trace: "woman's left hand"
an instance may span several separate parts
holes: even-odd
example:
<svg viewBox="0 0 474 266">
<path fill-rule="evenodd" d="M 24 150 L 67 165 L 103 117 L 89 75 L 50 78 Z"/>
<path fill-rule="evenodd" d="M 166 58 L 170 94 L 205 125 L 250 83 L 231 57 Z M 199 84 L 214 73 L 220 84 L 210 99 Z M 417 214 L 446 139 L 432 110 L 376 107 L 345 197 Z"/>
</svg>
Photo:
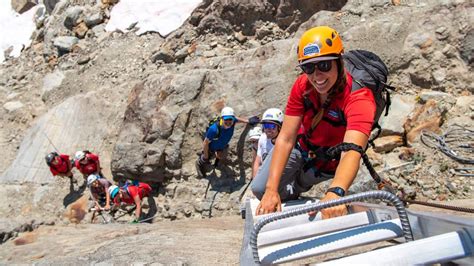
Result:
<svg viewBox="0 0 474 266">
<path fill-rule="evenodd" d="M 334 207 L 322 209 L 321 211 L 322 215 L 322 219 L 326 219 L 345 215 L 347 214 L 347 209 L 346 205 L 342 204 L 344 205 L 339 205 Z M 327 192 L 329 193 L 326 193 L 325 197 L 321 199 L 321 202 L 332 200 L 340 198 L 339 196 L 331 192 Z"/>
</svg>

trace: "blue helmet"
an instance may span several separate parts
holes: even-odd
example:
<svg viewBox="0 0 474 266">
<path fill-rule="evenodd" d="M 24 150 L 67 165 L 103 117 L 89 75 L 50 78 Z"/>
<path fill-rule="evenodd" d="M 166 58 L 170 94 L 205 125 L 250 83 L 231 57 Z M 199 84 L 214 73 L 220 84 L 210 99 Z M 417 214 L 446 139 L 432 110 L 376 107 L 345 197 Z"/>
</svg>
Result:
<svg viewBox="0 0 474 266">
<path fill-rule="evenodd" d="M 119 187 L 115 185 L 113 185 L 109 187 L 108 190 L 109 193 L 111 198 L 113 199 L 118 193 L 119 191 Z"/>
</svg>

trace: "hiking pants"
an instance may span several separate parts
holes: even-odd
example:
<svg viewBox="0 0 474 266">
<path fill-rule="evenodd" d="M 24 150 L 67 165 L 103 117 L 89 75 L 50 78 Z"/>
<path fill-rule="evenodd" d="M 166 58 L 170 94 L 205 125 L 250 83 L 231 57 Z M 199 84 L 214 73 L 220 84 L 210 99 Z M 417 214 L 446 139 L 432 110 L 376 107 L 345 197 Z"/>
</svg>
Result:
<svg viewBox="0 0 474 266">
<path fill-rule="evenodd" d="M 280 181 L 278 191 L 282 202 L 285 201 L 297 199 L 301 193 L 309 190 L 313 185 L 327 180 L 333 178 L 333 175 L 321 173 L 316 174 L 312 168 L 305 172 L 303 170 L 304 163 L 305 161 L 299 149 L 293 148 L 290 154 L 287 164 L 284 169 Z M 272 159 L 274 149 L 272 149 L 265 160 L 263 162 L 256 176 L 252 182 L 251 187 L 252 191 L 257 198 L 261 200 L 265 191 Z"/>
</svg>

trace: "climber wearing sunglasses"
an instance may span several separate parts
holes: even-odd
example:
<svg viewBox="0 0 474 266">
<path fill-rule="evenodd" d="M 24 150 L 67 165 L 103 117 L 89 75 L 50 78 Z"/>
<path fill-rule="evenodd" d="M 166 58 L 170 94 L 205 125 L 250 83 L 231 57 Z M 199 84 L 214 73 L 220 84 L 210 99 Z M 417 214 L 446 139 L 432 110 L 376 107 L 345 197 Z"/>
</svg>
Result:
<svg viewBox="0 0 474 266">
<path fill-rule="evenodd" d="M 365 148 L 375 119 L 376 106 L 373 93 L 369 88 L 363 87 L 355 91 L 351 91 L 353 80 L 351 74 L 345 69 L 342 55 L 344 50 L 342 41 L 336 30 L 326 26 L 319 26 L 307 30 L 300 38 L 297 51 L 298 65 L 303 72 L 293 84 L 286 107 L 284 121 L 274 147 L 262 164 L 252 184 L 252 191 L 260 201 L 256 211 L 256 215 L 266 214 L 281 210 L 281 202 L 297 199 L 301 193 L 308 191 L 314 185 L 330 179 L 330 185 L 320 202 L 336 199 L 345 195 L 358 172 L 361 154 L 352 150 L 342 153 L 340 157 L 331 159 L 323 156 L 328 148 L 344 143 L 348 143 Z M 321 210 L 323 219 L 344 215 L 348 212 L 345 204 Z"/>
<path fill-rule="evenodd" d="M 256 176 L 259 169 L 262 163 L 267 157 L 269 153 L 273 148 L 277 137 L 280 131 L 283 121 L 283 113 L 280 109 L 276 108 L 270 108 L 264 112 L 261 121 L 263 132 L 260 137 L 258 141 L 257 155 L 253 163 L 252 170 L 252 179 Z"/>
</svg>

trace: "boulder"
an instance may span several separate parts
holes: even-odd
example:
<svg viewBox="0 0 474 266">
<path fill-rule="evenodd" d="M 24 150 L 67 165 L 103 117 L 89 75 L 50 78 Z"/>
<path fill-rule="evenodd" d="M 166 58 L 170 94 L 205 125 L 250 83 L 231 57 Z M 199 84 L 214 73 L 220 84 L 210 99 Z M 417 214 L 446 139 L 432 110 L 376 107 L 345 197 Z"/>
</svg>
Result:
<svg viewBox="0 0 474 266">
<path fill-rule="evenodd" d="M 394 135 L 390 136 L 386 136 L 377 138 L 374 142 L 375 148 L 374 146 L 374 151 L 380 153 L 384 153 L 389 152 L 396 148 L 397 147 L 403 146 L 404 142 L 402 137 L 397 135 Z"/>
<path fill-rule="evenodd" d="M 33 0 L 11 0 L 11 5 L 13 9 L 14 10 L 19 13 L 21 14 L 29 10 L 33 7 L 38 4 L 37 1 Z"/>
<path fill-rule="evenodd" d="M 422 103 L 426 103 L 429 100 L 433 100 L 437 102 L 445 101 L 453 103 L 456 101 L 450 94 L 443 92 L 427 90 L 422 90 L 420 94 L 419 93 L 419 97 Z"/>
<path fill-rule="evenodd" d="M 155 53 L 151 56 L 150 60 L 154 63 L 158 61 L 162 61 L 166 63 L 169 63 L 174 62 L 175 58 L 174 57 L 173 52 L 167 49 L 161 49 Z"/>
<path fill-rule="evenodd" d="M 407 133 L 407 142 L 410 144 L 414 142 L 417 138 L 422 130 L 428 130 L 440 133 L 440 126 L 443 122 L 443 118 L 447 110 L 445 106 L 444 106 L 432 99 L 427 101 L 424 105 L 418 106 L 415 110 L 410 116 L 404 126 Z"/>
<path fill-rule="evenodd" d="M 380 119 L 379 123 L 382 129 L 381 136 L 396 135 L 401 136 L 405 134 L 404 125 L 409 115 L 415 108 L 416 103 L 414 97 L 408 95 L 392 94 L 391 99 L 391 103 L 388 115 L 386 116 L 382 115 Z"/>
<path fill-rule="evenodd" d="M 78 38 L 84 38 L 88 30 L 88 28 L 85 22 L 81 22 L 73 28 L 73 31 Z"/>
<path fill-rule="evenodd" d="M 196 26 L 199 33 L 211 32 L 226 33 L 233 33 L 232 30 L 240 31 L 244 36 L 254 36 L 262 21 L 272 22 L 278 25 L 282 29 L 292 32 L 296 31 L 301 24 L 315 14 L 323 10 L 330 10 L 332 11 L 339 10 L 345 5 L 347 1 L 308 1 L 303 4 L 294 5 L 291 0 L 278 1 L 274 2 L 265 0 L 249 1 L 229 0 L 231 1 L 221 1 L 210 4 L 201 4 L 194 12 L 190 19 L 191 24 Z M 265 29 L 265 34 L 270 32 Z"/>
<path fill-rule="evenodd" d="M 6 111 L 10 113 L 20 109 L 23 108 L 24 104 L 22 102 L 18 101 L 9 101 L 11 102 L 6 102 L 3 106 L 3 107 Z"/>
<path fill-rule="evenodd" d="M 80 40 L 76 37 L 68 36 L 61 36 L 55 38 L 53 43 L 55 47 L 57 47 L 59 51 L 63 53 L 66 52 L 70 52 L 73 48 L 78 42 Z"/>
<path fill-rule="evenodd" d="M 104 18 L 100 12 L 93 14 L 85 17 L 84 21 L 88 28 L 91 28 L 102 23 Z"/>
<path fill-rule="evenodd" d="M 84 11 L 84 8 L 80 6 L 72 6 L 68 8 L 65 13 L 64 25 L 67 29 L 72 30 L 73 30 L 74 27 L 79 24 L 81 19 L 82 19 L 82 15 Z"/>
</svg>

